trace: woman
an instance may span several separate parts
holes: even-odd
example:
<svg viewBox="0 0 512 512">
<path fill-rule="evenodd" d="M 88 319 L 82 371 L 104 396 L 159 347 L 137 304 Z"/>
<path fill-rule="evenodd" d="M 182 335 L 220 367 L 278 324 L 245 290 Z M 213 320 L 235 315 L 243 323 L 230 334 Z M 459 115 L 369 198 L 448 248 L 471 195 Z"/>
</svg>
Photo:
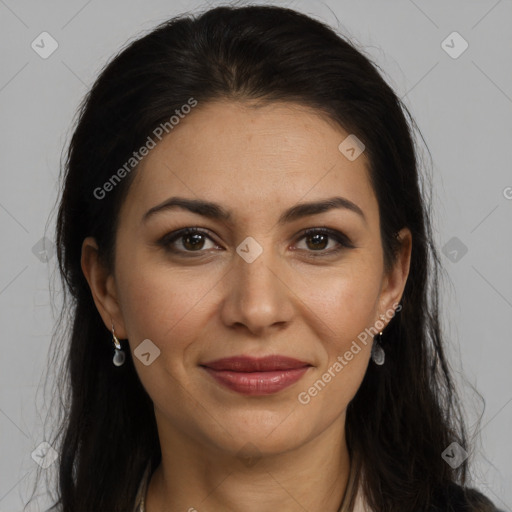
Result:
<svg viewBox="0 0 512 512">
<path fill-rule="evenodd" d="M 489 500 L 470 486 L 465 425 L 446 360 L 438 310 L 438 260 L 416 160 L 412 118 L 367 57 L 324 24 L 286 8 L 253 7 L 214 8 L 199 16 L 174 18 L 125 48 L 103 71 L 84 101 L 69 150 L 57 223 L 58 256 L 64 284 L 72 296 L 69 357 L 70 392 L 59 438 L 59 511 L 143 511 L 385 511 L 496 510 Z"/>
</svg>

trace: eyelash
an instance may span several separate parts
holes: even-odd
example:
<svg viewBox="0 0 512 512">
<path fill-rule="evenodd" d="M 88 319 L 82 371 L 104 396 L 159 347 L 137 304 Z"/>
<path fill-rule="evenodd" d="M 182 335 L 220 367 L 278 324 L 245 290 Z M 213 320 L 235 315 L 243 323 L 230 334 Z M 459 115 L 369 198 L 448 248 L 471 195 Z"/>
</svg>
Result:
<svg viewBox="0 0 512 512">
<path fill-rule="evenodd" d="M 317 235 L 326 235 L 335 240 L 339 245 L 337 248 L 328 250 L 308 251 L 311 257 L 318 257 L 334 255 L 344 249 L 356 248 L 347 236 L 340 232 L 326 227 L 320 228 L 310 228 L 303 231 L 300 235 L 297 242 L 308 236 Z M 178 250 L 172 247 L 172 244 L 178 240 L 188 235 L 200 234 L 205 236 L 210 239 L 213 243 L 216 243 L 209 235 L 207 230 L 196 227 L 188 227 L 167 234 L 158 241 L 159 245 L 164 247 L 169 252 L 176 253 L 181 255 L 186 254 L 191 257 L 201 256 L 202 253 L 207 251 L 201 249 L 194 251 Z M 192 253 L 198 253 L 196 256 Z"/>
</svg>

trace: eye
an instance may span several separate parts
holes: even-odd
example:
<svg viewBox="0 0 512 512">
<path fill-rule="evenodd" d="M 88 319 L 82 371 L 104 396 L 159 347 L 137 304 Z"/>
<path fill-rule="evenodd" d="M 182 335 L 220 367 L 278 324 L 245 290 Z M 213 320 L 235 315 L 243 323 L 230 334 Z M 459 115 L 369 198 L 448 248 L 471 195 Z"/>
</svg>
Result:
<svg viewBox="0 0 512 512">
<path fill-rule="evenodd" d="M 185 228 L 165 235 L 158 243 L 164 247 L 168 251 L 176 253 L 181 253 L 185 252 L 189 253 L 194 252 L 203 252 L 205 239 L 207 239 L 213 242 L 212 238 L 207 235 L 207 231 L 194 227 L 190 228 Z"/>
<path fill-rule="evenodd" d="M 203 253 L 210 248 L 205 247 L 205 240 L 208 240 L 214 244 L 210 249 L 218 246 L 208 234 L 208 231 L 197 227 L 188 227 L 169 233 L 159 240 L 158 244 L 164 247 L 167 251 L 179 254 Z M 344 248 L 353 248 L 355 247 L 347 236 L 336 230 L 325 228 L 311 228 L 304 231 L 301 235 L 298 240 L 306 239 L 306 249 L 298 249 L 308 251 L 313 257 L 330 255 L 340 251 Z M 333 240 L 338 244 L 333 249 L 325 250 L 328 245 L 329 238 Z"/>
<path fill-rule="evenodd" d="M 321 253 L 319 254 L 311 254 L 313 257 L 332 254 L 339 252 L 344 248 L 353 248 L 355 247 L 347 236 L 340 232 L 329 228 L 311 228 L 306 230 L 305 230 L 299 240 L 306 240 L 306 251 L 314 253 Z M 328 250 L 324 250 L 328 245 L 329 239 L 334 240 L 338 245 Z"/>
</svg>

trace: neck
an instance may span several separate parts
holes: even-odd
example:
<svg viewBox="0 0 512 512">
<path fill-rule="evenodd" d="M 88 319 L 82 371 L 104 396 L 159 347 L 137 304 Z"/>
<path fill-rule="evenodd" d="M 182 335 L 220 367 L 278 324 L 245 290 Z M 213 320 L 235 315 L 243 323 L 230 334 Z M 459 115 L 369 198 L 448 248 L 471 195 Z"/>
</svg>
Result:
<svg viewBox="0 0 512 512">
<path fill-rule="evenodd" d="M 338 511 L 347 487 L 351 463 L 346 444 L 343 417 L 336 421 L 321 433 L 304 444 L 284 453 L 258 453 L 252 458 L 241 458 L 239 452 L 227 453 L 219 448 L 205 445 L 181 432 L 159 429 L 162 453 L 162 461 L 151 477 L 146 496 L 146 512 L 165 512 L 173 511 L 206 512 L 240 510 L 247 512 L 259 512 L 273 510 L 284 512 L 297 512 L 307 510 Z M 249 447 L 246 454 L 251 455 Z"/>
</svg>

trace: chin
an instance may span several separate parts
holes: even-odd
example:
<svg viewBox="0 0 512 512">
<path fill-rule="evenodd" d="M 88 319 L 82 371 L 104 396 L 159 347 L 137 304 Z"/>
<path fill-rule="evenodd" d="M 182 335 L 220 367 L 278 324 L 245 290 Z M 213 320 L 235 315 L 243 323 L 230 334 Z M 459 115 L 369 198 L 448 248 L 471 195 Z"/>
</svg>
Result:
<svg viewBox="0 0 512 512">
<path fill-rule="evenodd" d="M 255 415 L 254 411 L 245 416 L 233 418 L 228 415 L 224 415 L 222 424 L 226 428 L 214 431 L 220 436 L 211 437 L 214 432 L 210 430 L 205 433 L 209 436 L 210 442 L 216 445 L 222 451 L 238 456 L 247 452 L 250 456 L 253 451 L 262 456 L 278 455 L 294 449 L 306 442 L 310 437 L 314 437 L 312 429 L 308 426 L 308 422 L 291 419 L 291 415 L 287 417 L 287 414 L 265 414 Z"/>
</svg>

